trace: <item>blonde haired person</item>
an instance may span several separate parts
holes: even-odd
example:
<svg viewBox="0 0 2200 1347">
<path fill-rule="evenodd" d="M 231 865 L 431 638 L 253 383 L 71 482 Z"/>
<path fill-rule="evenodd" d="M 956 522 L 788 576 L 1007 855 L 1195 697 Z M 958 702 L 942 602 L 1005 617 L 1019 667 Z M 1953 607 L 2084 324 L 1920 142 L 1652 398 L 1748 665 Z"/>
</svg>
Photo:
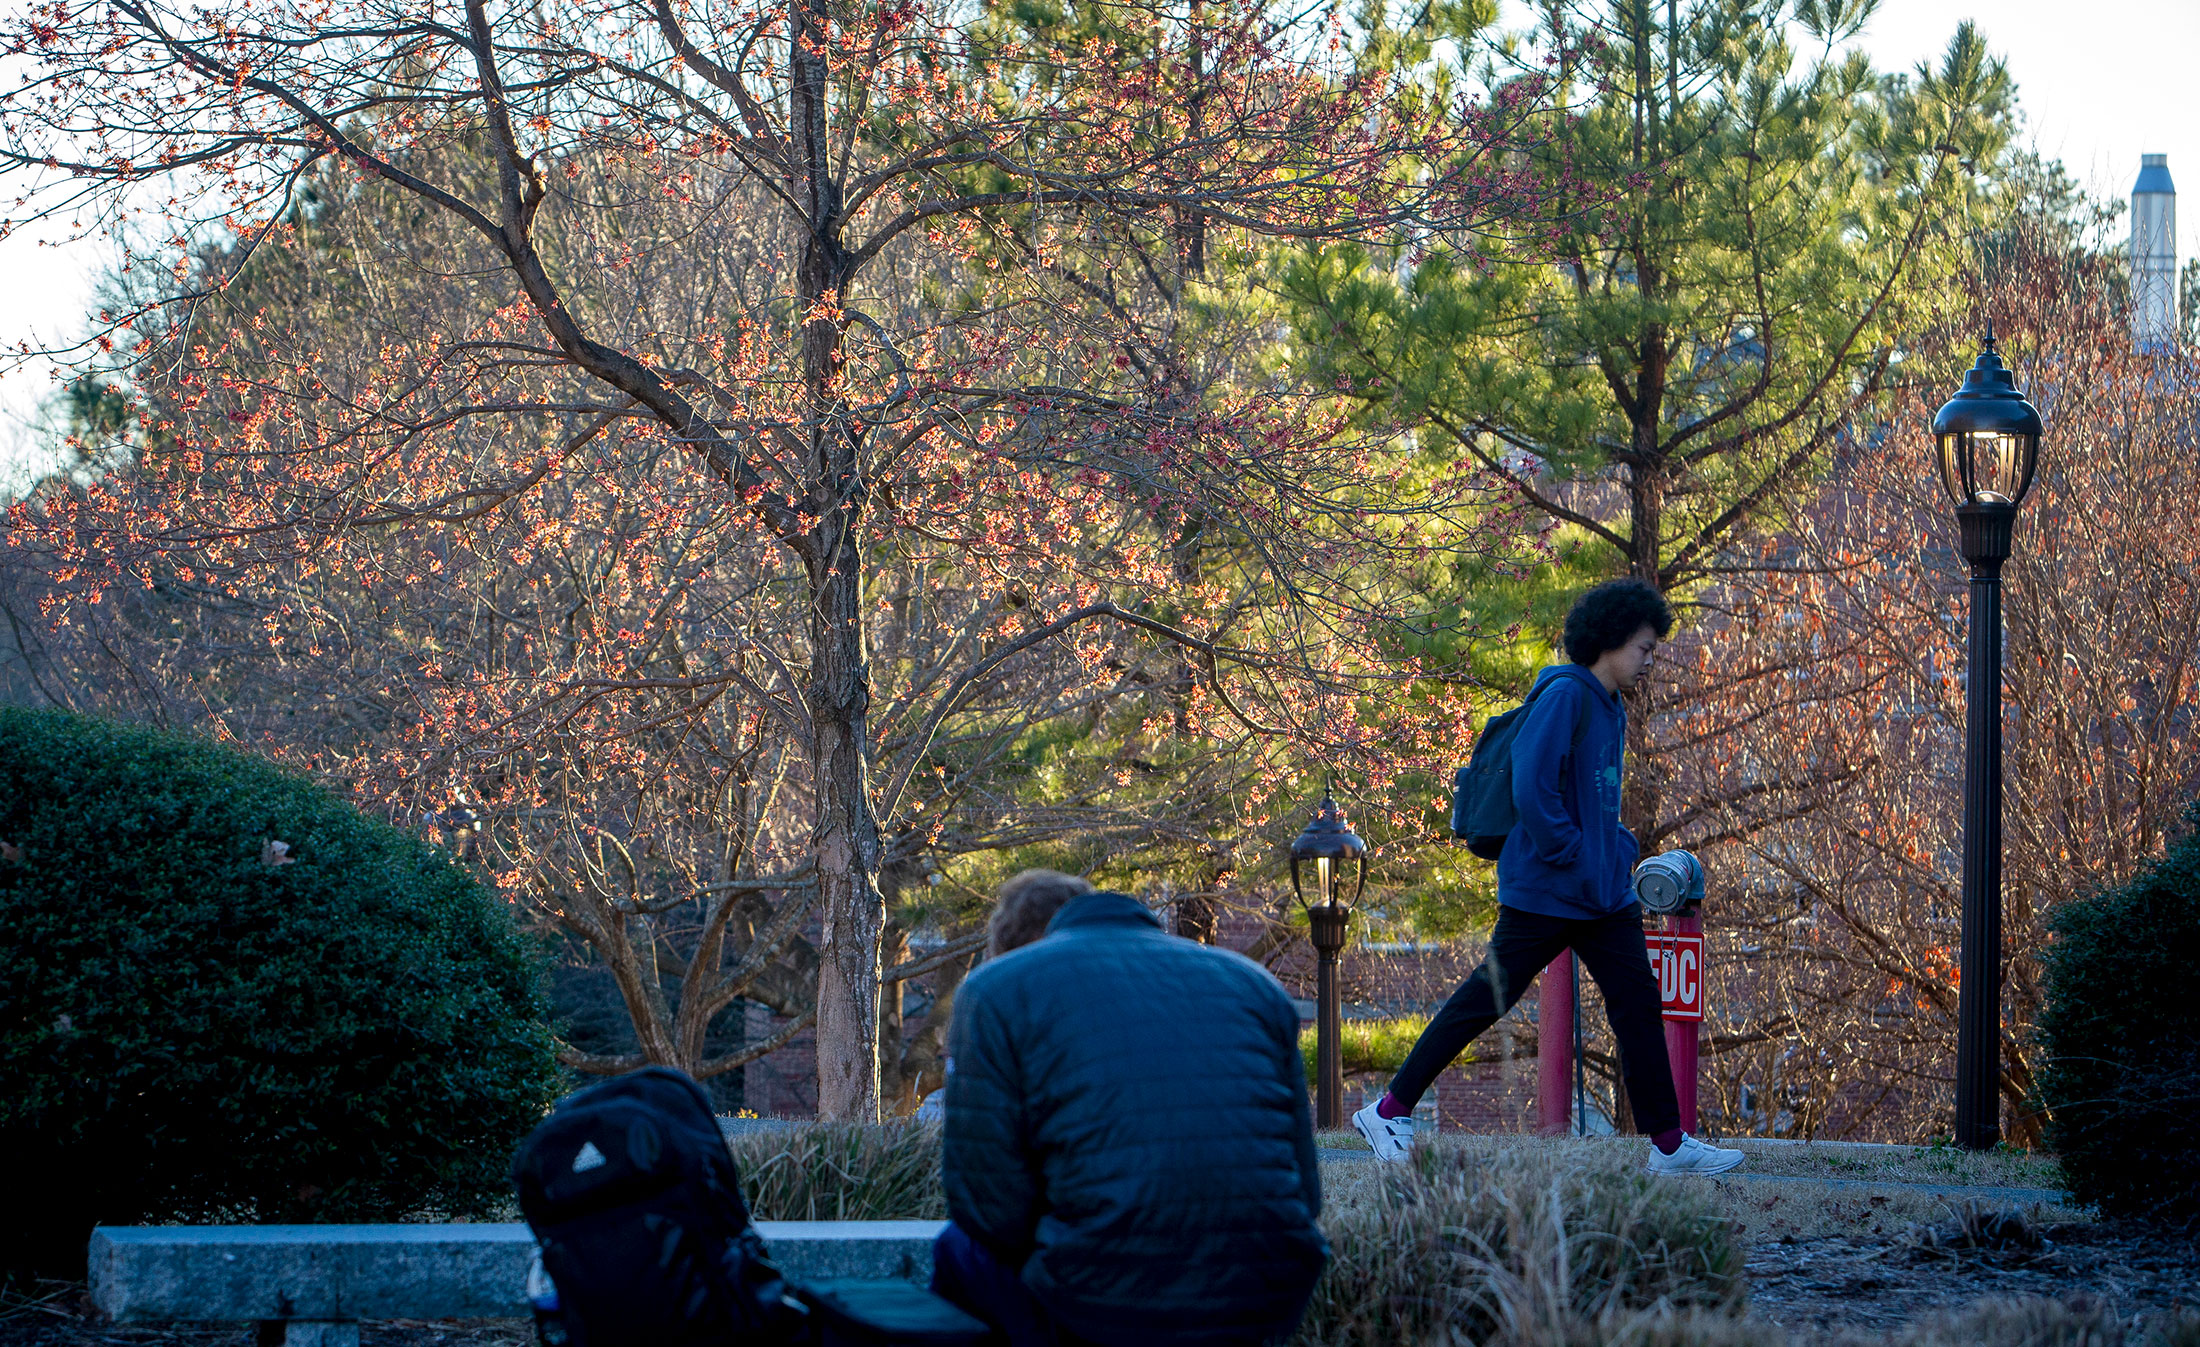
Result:
<svg viewBox="0 0 2200 1347">
<path fill-rule="evenodd" d="M 1048 924 L 1069 900 L 1096 890 L 1086 879 L 1048 869 L 1025 869 L 1007 880 L 997 892 L 995 910 L 989 922 L 987 957 L 997 957 L 1029 944 L 1046 934 Z"/>
</svg>

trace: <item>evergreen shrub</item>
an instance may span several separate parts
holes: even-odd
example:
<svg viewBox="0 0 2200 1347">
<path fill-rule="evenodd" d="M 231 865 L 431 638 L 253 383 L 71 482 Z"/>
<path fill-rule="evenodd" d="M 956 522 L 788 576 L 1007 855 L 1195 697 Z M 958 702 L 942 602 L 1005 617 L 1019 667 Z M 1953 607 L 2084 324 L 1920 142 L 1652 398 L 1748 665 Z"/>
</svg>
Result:
<svg viewBox="0 0 2200 1347">
<path fill-rule="evenodd" d="M 2157 863 L 2117 889 L 2068 903 L 2053 916 L 2053 940 L 2045 954 L 2045 1005 L 2038 1024 L 2045 1062 L 2037 1090 L 2050 1118 L 2048 1137 L 2075 1197 L 2110 1213 L 2189 1221 L 2200 1217 L 2200 1001 L 2191 990 L 2200 966 L 2200 803 L 2187 812 L 2187 833 Z"/>
<path fill-rule="evenodd" d="M 164 732 L 56 713 L 0 707 L 0 1099 L 0 1150 L 9 1160 L 8 1220 L 0 1230 L 0 1258 L 10 1268 L 82 1276 L 86 1236 L 94 1223 L 391 1220 L 418 1213 L 482 1214 L 508 1202 L 507 1164 L 515 1143 L 544 1113 L 560 1085 L 540 990 L 540 958 L 501 902 L 429 846 L 359 812 L 326 790 L 244 753 Z"/>
<path fill-rule="evenodd" d="M 1429 1022 L 1428 1016 L 1406 1016 L 1389 1018 L 1340 1021 L 1340 1056 L 1344 1076 L 1376 1074 L 1386 1077 L 1396 1074 Z M 1299 1044 L 1309 1082 L 1318 1077 L 1318 1028 L 1314 1024 L 1302 1027 Z M 1471 1054 L 1462 1060 L 1472 1062 Z"/>
</svg>

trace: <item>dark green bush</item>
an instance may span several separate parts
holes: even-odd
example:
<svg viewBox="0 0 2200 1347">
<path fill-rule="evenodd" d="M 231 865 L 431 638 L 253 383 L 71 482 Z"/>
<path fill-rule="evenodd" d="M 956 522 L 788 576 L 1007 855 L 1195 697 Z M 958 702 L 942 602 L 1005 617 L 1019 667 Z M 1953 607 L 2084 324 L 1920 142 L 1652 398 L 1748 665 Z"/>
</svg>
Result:
<svg viewBox="0 0 2200 1347">
<path fill-rule="evenodd" d="M 559 1087 L 539 986 L 539 959 L 500 901 L 424 844 L 355 810 L 327 791 L 245 754 L 176 735 L 60 714 L 0 707 L 0 1051 L 0 1153 L 8 1157 L 8 1220 L 0 1226 L 0 1260 L 80 1276 L 90 1225 L 174 1220 L 386 1220 L 417 1212 L 478 1213 L 504 1202 L 509 1155 Z"/>
<path fill-rule="evenodd" d="M 2050 1114 L 2049 1141 L 2077 1198 L 2113 1213 L 2188 1220 L 2200 1216 L 2200 999 L 2192 990 L 2200 969 L 2200 805 L 2187 813 L 2188 832 L 2159 863 L 2116 890 L 2069 903 L 2053 917 L 2054 938 L 2046 953 L 2046 1003 L 2038 1025 L 2046 1060 L 2038 1091 Z"/>
<path fill-rule="evenodd" d="M 1345 1076 L 1378 1074 L 1386 1078 L 1397 1073 L 1431 1019 L 1423 1015 L 1359 1020 L 1348 1019 L 1340 1021 L 1340 1052 L 1342 1071 Z M 1301 1030 L 1299 1044 L 1309 1081 L 1318 1077 L 1318 1028 L 1311 1024 Z"/>
</svg>

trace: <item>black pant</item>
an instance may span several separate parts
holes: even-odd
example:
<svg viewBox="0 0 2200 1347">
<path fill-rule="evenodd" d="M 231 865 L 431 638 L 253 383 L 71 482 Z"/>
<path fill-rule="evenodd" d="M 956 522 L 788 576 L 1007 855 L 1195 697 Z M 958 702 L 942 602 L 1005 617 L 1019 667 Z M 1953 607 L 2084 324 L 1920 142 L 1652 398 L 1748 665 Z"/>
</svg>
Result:
<svg viewBox="0 0 2200 1347">
<path fill-rule="evenodd" d="M 1060 1324 L 1029 1290 L 1018 1269 L 1002 1261 L 960 1227 L 950 1222 L 935 1240 L 932 1291 L 996 1330 L 996 1341 L 1007 1347 L 1100 1347 L 1090 1340 L 1076 1335 Z M 1210 1347 L 1232 1343 L 1248 1347 L 1270 1347 L 1284 1341 L 1289 1332 L 1266 1336 L 1218 1337 L 1211 1331 L 1200 1334 L 1198 1341 Z M 1181 1339 L 1147 1336 L 1141 1339 L 1160 1347 Z"/>
<path fill-rule="evenodd" d="M 1603 992 L 1607 1017 L 1618 1042 L 1623 1076 L 1640 1131 L 1652 1135 L 1679 1127 L 1679 1112 L 1664 1036 L 1660 997 L 1649 963 L 1640 906 L 1632 906 L 1598 919 L 1556 918 L 1501 906 L 1485 960 L 1435 1015 L 1393 1080 L 1389 1094 L 1410 1109 L 1462 1050 L 1514 1005 L 1536 976 L 1559 954 L 1571 948 Z"/>
<path fill-rule="evenodd" d="M 1023 1282 L 1017 1269 L 1002 1262 L 957 1225 L 950 1223 L 936 1239 L 931 1290 L 995 1329 L 1007 1347 L 1092 1347 L 1059 1325 Z"/>
</svg>

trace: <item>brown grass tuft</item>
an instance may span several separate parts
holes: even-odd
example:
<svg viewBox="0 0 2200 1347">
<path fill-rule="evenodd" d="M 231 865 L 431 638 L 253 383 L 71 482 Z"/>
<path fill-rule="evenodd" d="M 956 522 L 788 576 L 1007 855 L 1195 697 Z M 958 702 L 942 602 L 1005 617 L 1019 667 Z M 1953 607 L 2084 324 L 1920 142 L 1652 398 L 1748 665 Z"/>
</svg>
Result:
<svg viewBox="0 0 2200 1347">
<path fill-rule="evenodd" d="M 940 1135 L 936 1125 L 901 1122 L 873 1126 L 824 1123 L 737 1136 L 728 1140 L 754 1220 L 796 1220 L 944 1219 L 946 1214 L 940 1167 Z"/>
<path fill-rule="evenodd" d="M 1647 1343 L 1680 1339 L 1641 1336 L 1739 1308 L 1745 1297 L 1743 1257 L 1732 1230 L 1697 1188 L 1654 1181 L 1636 1168 L 1639 1156 L 1509 1147 L 1479 1153 L 1423 1148 L 1412 1166 L 1382 1169 L 1335 1186 L 1326 1223 L 1334 1254 L 1295 1342 L 1298 1347 L 1367 1347 L 1492 1341 L 1525 1344 L 1614 1341 L 1615 1331 Z"/>
</svg>

